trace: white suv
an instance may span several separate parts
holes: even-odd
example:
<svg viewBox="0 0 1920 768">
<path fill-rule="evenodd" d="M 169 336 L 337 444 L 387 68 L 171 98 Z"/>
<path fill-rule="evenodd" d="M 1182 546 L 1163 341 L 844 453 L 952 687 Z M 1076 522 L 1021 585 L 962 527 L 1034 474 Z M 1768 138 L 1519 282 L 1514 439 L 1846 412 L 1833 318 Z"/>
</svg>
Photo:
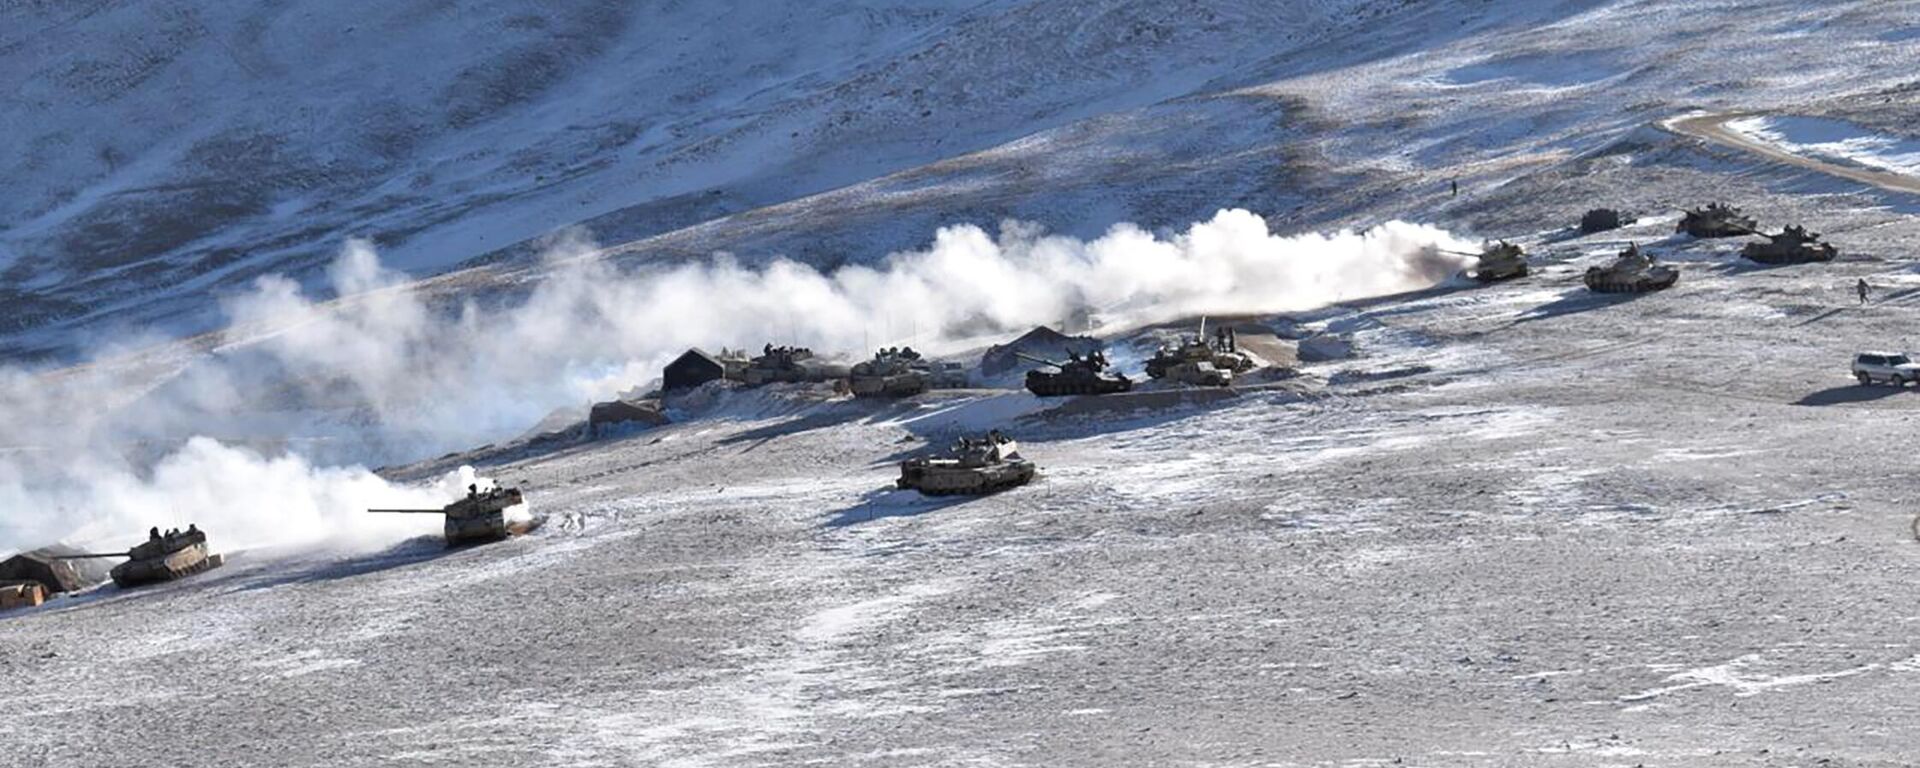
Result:
<svg viewBox="0 0 1920 768">
<path fill-rule="evenodd" d="M 1884 352 L 1863 352 L 1856 355 L 1851 366 L 1855 378 L 1863 385 L 1869 385 L 1877 381 L 1889 383 L 1897 387 L 1914 382 L 1920 382 L 1920 364 L 1913 363 L 1905 354 Z"/>
</svg>

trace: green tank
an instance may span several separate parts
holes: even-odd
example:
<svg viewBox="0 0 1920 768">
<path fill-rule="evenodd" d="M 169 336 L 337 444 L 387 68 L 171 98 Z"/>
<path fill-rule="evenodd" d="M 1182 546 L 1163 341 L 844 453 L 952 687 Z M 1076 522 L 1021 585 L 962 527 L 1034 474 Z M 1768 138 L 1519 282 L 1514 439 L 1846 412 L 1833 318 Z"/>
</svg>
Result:
<svg viewBox="0 0 1920 768">
<path fill-rule="evenodd" d="M 921 354 L 909 347 L 901 348 L 884 348 L 876 352 L 873 358 L 854 365 L 849 378 L 850 390 L 855 397 L 906 397 L 927 391 L 931 386 L 932 370 Z"/>
<path fill-rule="evenodd" d="M 118 587 L 129 588 L 178 579 L 224 565 L 224 556 L 209 552 L 205 533 L 192 524 L 185 530 L 170 530 L 163 534 L 157 528 L 151 529 L 149 539 L 124 553 L 100 553 L 62 556 L 58 559 L 126 558 L 127 562 L 114 566 L 108 575 Z"/>
<path fill-rule="evenodd" d="M 1613 209 L 1592 209 L 1583 215 L 1578 228 L 1581 233 L 1590 234 L 1617 229 L 1635 222 L 1635 218 Z"/>
<path fill-rule="evenodd" d="M 1222 387 L 1231 385 L 1234 374 L 1251 370 L 1256 366 L 1250 357 L 1238 351 L 1234 333 L 1228 328 L 1217 328 L 1212 338 L 1206 334 L 1206 318 L 1202 318 L 1198 336 L 1183 337 L 1175 344 L 1161 346 L 1145 365 L 1147 374 L 1154 379 L 1164 379 L 1194 386 L 1211 386 Z"/>
<path fill-rule="evenodd" d="M 1678 269 L 1658 264 L 1634 243 L 1626 250 L 1620 253 L 1614 262 L 1604 267 L 1598 266 L 1590 267 L 1582 279 L 1591 291 L 1606 293 L 1630 293 L 1655 291 L 1670 287 L 1676 283 L 1679 275 Z"/>
<path fill-rule="evenodd" d="M 810 349 L 802 347 L 778 346 L 767 345 L 763 350 L 763 355 L 753 358 L 742 372 L 744 384 L 755 387 L 773 383 L 796 383 L 809 381 L 812 377 L 803 363 L 813 359 L 814 354 Z"/>
<path fill-rule="evenodd" d="M 1737 208 L 1716 201 L 1702 208 L 1686 210 L 1675 231 L 1685 233 L 1696 238 L 1717 238 L 1739 236 L 1756 233 L 1757 224 L 1754 219 L 1746 216 Z"/>
<path fill-rule="evenodd" d="M 1457 251 L 1442 251 L 1455 255 L 1476 257 L 1477 261 L 1469 274 L 1473 279 L 1485 283 L 1507 280 L 1527 276 L 1531 269 L 1521 246 L 1502 240 L 1484 246 L 1482 252 L 1475 254 Z"/>
<path fill-rule="evenodd" d="M 1056 369 L 1051 371 L 1040 369 L 1029 370 L 1025 378 L 1025 387 L 1041 397 L 1087 394 L 1108 394 L 1130 391 L 1133 382 L 1124 375 L 1108 371 L 1108 362 L 1103 352 L 1095 350 L 1084 356 L 1069 350 L 1067 361 L 1053 361 L 1015 351 L 1017 358 Z"/>
<path fill-rule="evenodd" d="M 1769 239 L 1768 243 L 1748 243 L 1742 250 L 1743 257 L 1762 264 L 1779 265 L 1831 261 L 1837 257 L 1838 249 L 1828 243 L 1820 242 L 1818 233 L 1809 233 L 1801 226 L 1791 225 L 1778 235 L 1758 234 Z"/>
<path fill-rule="evenodd" d="M 529 532 L 545 521 L 541 517 L 510 519 L 506 511 L 524 503 L 524 497 L 518 488 L 495 488 L 480 492 L 476 486 L 470 484 L 467 496 L 440 509 L 369 509 L 370 513 L 395 514 L 440 514 L 445 516 L 444 535 L 448 547 L 494 542 Z"/>
<path fill-rule="evenodd" d="M 960 438 L 951 449 L 948 457 L 916 457 L 902 462 L 900 478 L 895 482 L 897 488 L 915 490 L 930 496 L 961 494 L 975 495 L 989 493 L 1025 484 L 1035 476 L 1036 470 L 1032 463 L 1019 456 L 1017 442 L 996 430 L 979 439 Z"/>
</svg>

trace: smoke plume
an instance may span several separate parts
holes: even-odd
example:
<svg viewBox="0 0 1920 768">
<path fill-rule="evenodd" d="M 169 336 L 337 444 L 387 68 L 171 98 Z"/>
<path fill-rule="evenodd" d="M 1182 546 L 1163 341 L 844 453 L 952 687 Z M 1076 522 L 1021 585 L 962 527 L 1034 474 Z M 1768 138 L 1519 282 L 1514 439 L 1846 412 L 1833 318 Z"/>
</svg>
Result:
<svg viewBox="0 0 1920 768">
<path fill-rule="evenodd" d="M 1275 313 L 1431 286 L 1464 265 L 1441 251 L 1472 247 L 1430 226 L 1392 222 L 1364 232 L 1275 236 L 1258 215 L 1234 209 L 1165 238 L 1126 223 L 1091 241 L 1048 235 L 1030 224 L 1008 223 L 995 235 L 972 225 L 941 229 L 929 247 L 827 272 L 785 259 L 752 269 L 724 255 L 700 263 L 622 271 L 576 236 L 550 246 L 541 279 L 517 299 L 434 306 L 409 287 L 408 277 L 383 267 L 369 244 L 349 241 L 328 274 L 334 299 L 309 296 L 290 278 L 270 277 L 223 303 L 231 325 L 224 348 L 188 354 L 179 343 L 97 355 L 98 364 L 49 373 L 0 371 L 0 414 L 15 426 L 0 448 L 0 502 L 13 511 L 0 524 L 0 551 L 69 538 L 124 536 L 163 522 L 192 520 L 233 539 L 314 538 L 345 526 L 377 538 L 420 529 L 419 519 L 371 519 L 358 511 L 365 506 L 444 504 L 466 478 L 450 478 L 440 490 L 396 488 L 361 466 L 461 449 L 521 433 L 556 408 L 578 406 L 654 379 L 665 362 L 689 347 L 757 347 L 765 340 L 864 355 L 870 346 L 908 342 L 930 351 L 968 347 L 1079 313 L 1108 330 L 1197 315 Z"/>
</svg>

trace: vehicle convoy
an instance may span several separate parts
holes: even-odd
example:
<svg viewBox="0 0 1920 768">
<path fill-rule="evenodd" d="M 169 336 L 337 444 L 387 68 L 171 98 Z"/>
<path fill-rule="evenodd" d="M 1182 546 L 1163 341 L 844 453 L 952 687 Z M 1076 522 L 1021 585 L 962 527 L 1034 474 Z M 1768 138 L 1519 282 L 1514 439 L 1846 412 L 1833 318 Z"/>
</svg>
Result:
<svg viewBox="0 0 1920 768">
<path fill-rule="evenodd" d="M 916 490 L 925 495 L 985 494 L 1025 484 L 1035 476 L 1036 470 L 1032 463 L 1019 456 L 1017 442 L 995 429 L 980 439 L 960 438 L 950 450 L 950 458 L 916 457 L 902 462 L 900 478 L 896 481 L 897 488 Z"/>
<path fill-rule="evenodd" d="M 874 358 L 854 365 L 849 380 L 851 392 L 855 397 L 905 397 L 924 392 L 931 388 L 932 370 L 921 354 L 909 347 L 901 348 L 884 348 L 876 352 Z"/>
<path fill-rule="evenodd" d="M 1634 243 L 1628 249 L 1620 253 L 1614 262 L 1604 267 L 1599 266 L 1589 267 L 1582 280 L 1590 290 L 1603 293 L 1631 293 L 1661 290 L 1676 284 L 1679 274 L 1677 269 L 1657 264 L 1652 257 L 1644 252 Z"/>
<path fill-rule="evenodd" d="M 476 485 L 469 485 L 467 496 L 440 509 L 368 509 L 369 513 L 398 514 L 445 514 L 444 535 L 448 547 L 499 541 L 514 535 L 522 535 L 540 526 L 544 521 L 544 517 L 528 516 L 509 516 L 508 511 L 524 503 L 524 498 L 519 488 L 504 488 L 497 486 L 481 492 Z"/>
<path fill-rule="evenodd" d="M 1131 391 L 1132 381 L 1124 375 L 1108 371 L 1108 362 L 1103 352 L 1095 350 L 1084 356 L 1069 350 L 1067 361 L 1054 361 L 1020 352 L 1015 353 L 1018 358 L 1052 368 L 1057 370 L 1034 369 L 1026 372 L 1025 387 L 1035 394 L 1042 397 L 1086 394 L 1107 394 Z"/>
<path fill-rule="evenodd" d="M 1742 256 L 1755 262 L 1771 265 L 1781 265 L 1832 261 L 1838 254 L 1837 248 L 1828 243 L 1820 242 L 1818 233 L 1810 233 L 1798 225 L 1789 225 L 1777 236 L 1749 230 L 1753 234 L 1768 238 L 1768 243 L 1749 243 L 1742 249 Z"/>
<path fill-rule="evenodd" d="M 1503 240 L 1485 245 L 1481 253 L 1475 254 L 1457 251 L 1443 251 L 1456 255 L 1477 257 L 1478 261 L 1470 274 L 1473 279 L 1485 283 L 1508 280 L 1528 276 L 1530 268 L 1523 249 L 1518 245 Z"/>
<path fill-rule="evenodd" d="M 1202 318 L 1199 335 L 1181 338 L 1177 344 L 1161 346 L 1146 363 L 1146 373 L 1154 379 L 1164 379 L 1194 386 L 1224 387 L 1232 384 L 1234 374 L 1251 370 L 1255 364 L 1250 357 L 1238 351 L 1233 330 L 1224 327 L 1216 328 L 1214 336 L 1209 338 L 1206 332 L 1206 320 Z"/>
<path fill-rule="evenodd" d="M 1739 236 L 1754 233 L 1757 225 L 1755 220 L 1743 214 L 1739 208 L 1716 202 L 1709 204 L 1703 208 L 1686 210 L 1676 228 L 1676 232 L 1682 232 L 1696 238 L 1718 238 Z"/>
<path fill-rule="evenodd" d="M 224 565 L 224 555 L 209 552 L 206 534 L 191 523 L 185 531 L 175 529 L 162 533 L 157 527 L 150 530 L 148 540 L 123 553 L 96 553 L 60 556 L 58 559 L 126 558 L 127 562 L 114 566 L 108 574 L 117 586 L 129 588 L 178 579 Z"/>
<path fill-rule="evenodd" d="M 1858 382 L 1864 386 L 1882 382 L 1898 387 L 1911 383 L 1920 382 L 1920 364 L 1914 363 L 1906 354 L 1889 352 L 1861 352 L 1855 356 L 1851 366 L 1851 371 Z"/>
</svg>

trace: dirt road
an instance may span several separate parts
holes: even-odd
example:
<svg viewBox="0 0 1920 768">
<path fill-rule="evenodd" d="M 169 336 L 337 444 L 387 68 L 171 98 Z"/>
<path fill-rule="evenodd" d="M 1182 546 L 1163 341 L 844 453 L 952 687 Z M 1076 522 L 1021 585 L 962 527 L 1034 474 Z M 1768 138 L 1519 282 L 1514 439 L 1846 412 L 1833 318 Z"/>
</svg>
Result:
<svg viewBox="0 0 1920 768">
<path fill-rule="evenodd" d="M 1733 120 L 1756 116 L 1761 113 L 1736 112 L 1732 113 L 1714 113 L 1673 118 L 1662 122 L 1661 126 L 1669 131 L 1750 152 L 1777 161 L 1897 192 L 1920 194 L 1920 179 L 1900 174 L 1832 163 L 1795 154 L 1731 130 L 1726 125 Z"/>
</svg>

